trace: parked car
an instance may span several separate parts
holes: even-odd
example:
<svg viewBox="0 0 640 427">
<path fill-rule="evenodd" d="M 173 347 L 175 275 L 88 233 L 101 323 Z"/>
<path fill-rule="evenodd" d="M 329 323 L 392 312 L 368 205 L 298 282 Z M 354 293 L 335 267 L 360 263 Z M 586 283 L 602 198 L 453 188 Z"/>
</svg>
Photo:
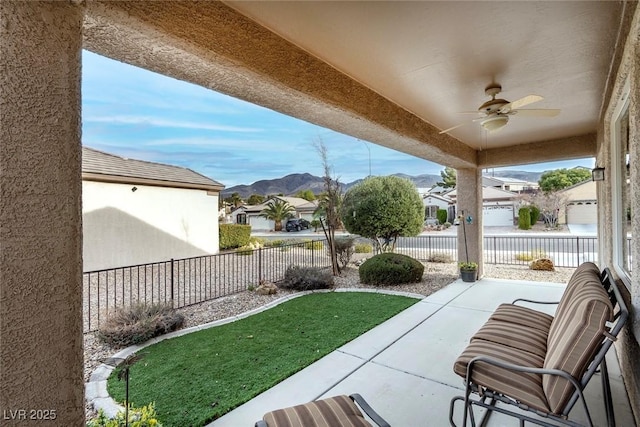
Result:
<svg viewBox="0 0 640 427">
<path fill-rule="evenodd" d="M 285 228 L 287 232 L 295 231 L 299 231 L 303 229 L 309 229 L 311 226 L 310 222 L 304 219 L 289 219 L 286 224 Z"/>
</svg>

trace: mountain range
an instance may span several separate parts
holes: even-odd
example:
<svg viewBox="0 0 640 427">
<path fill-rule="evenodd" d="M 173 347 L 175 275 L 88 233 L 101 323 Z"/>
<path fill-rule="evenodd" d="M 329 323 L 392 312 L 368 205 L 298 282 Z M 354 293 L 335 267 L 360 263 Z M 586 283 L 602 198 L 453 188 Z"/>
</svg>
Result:
<svg viewBox="0 0 640 427">
<path fill-rule="evenodd" d="M 298 192 L 311 189 L 316 195 L 324 191 L 324 182 L 322 177 L 315 176 L 308 173 L 294 173 L 281 178 L 266 180 L 260 180 L 248 185 L 239 185 L 227 188 L 222 193 L 223 198 L 229 197 L 234 193 L 238 193 L 241 198 L 245 199 L 254 194 L 264 195 L 281 194 L 288 196 L 294 195 Z M 508 170 L 485 173 L 485 176 L 508 177 L 533 182 L 537 182 L 543 172 L 533 172 Z M 430 188 L 443 178 L 438 174 L 423 174 L 414 176 L 398 173 L 393 175 L 411 180 L 418 188 Z M 344 192 L 354 185 L 362 181 L 361 179 L 348 183 L 342 183 L 342 188 Z"/>
</svg>

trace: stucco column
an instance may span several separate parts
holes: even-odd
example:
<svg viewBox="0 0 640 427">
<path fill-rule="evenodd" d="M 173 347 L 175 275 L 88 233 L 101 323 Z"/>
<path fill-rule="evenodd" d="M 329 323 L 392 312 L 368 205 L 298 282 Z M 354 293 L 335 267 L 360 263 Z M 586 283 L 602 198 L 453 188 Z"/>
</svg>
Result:
<svg viewBox="0 0 640 427">
<path fill-rule="evenodd" d="M 0 6 L 0 56 L 2 63 L 0 70 L 0 281 L 0 426 L 84 426 L 82 326 L 81 141 L 80 88 L 83 8 L 71 2 L 1 1 Z"/>
<path fill-rule="evenodd" d="M 462 216 L 458 230 L 458 261 L 466 261 L 468 255 L 468 261 L 473 261 L 478 263 L 479 267 L 478 273 L 481 277 L 483 273 L 483 243 L 482 208 L 483 204 L 482 195 L 482 180 L 481 169 L 457 169 L 456 189 L 457 194 L 456 198 L 457 202 L 457 215 Z M 471 223 L 467 220 L 471 216 Z"/>
</svg>

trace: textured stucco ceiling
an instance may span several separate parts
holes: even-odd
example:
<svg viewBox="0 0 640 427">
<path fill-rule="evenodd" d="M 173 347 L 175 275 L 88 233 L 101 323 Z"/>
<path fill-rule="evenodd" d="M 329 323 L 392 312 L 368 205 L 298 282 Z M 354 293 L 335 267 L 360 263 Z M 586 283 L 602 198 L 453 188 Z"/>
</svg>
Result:
<svg viewBox="0 0 640 427">
<path fill-rule="evenodd" d="M 624 41 L 624 17 L 629 15 L 627 3 L 614 1 L 600 2 L 429 2 L 368 1 L 346 2 L 316 1 L 284 2 L 275 1 L 175 2 L 89 1 L 85 23 L 85 47 L 94 52 L 208 87 L 329 128 L 452 167 L 496 166 L 594 155 L 595 137 L 621 32 Z M 533 93 L 546 98 L 530 108 L 558 108 L 563 111 L 556 118 L 535 118 L 512 116 L 508 126 L 496 133 L 487 133 L 464 112 L 475 111 L 487 98 L 484 87 L 493 82 L 503 85 L 500 97 L 511 101 Z M 470 122 L 446 135 L 439 135 L 439 131 L 463 122 Z M 517 150 L 504 150 L 518 145 Z"/>
</svg>

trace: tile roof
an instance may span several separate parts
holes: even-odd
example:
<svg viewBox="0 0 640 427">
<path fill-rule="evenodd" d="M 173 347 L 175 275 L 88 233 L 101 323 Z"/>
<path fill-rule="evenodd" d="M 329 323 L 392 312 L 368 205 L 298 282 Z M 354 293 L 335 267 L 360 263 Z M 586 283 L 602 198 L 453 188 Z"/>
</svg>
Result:
<svg viewBox="0 0 640 427">
<path fill-rule="evenodd" d="M 128 178 L 127 182 L 141 184 L 146 183 L 171 187 L 187 187 L 209 189 L 218 191 L 224 188 L 223 184 L 191 170 L 187 168 L 126 158 L 104 152 L 87 147 L 83 147 L 82 164 L 83 179 L 87 177 L 108 181 L 112 180 L 122 182 L 122 178 Z"/>
</svg>

